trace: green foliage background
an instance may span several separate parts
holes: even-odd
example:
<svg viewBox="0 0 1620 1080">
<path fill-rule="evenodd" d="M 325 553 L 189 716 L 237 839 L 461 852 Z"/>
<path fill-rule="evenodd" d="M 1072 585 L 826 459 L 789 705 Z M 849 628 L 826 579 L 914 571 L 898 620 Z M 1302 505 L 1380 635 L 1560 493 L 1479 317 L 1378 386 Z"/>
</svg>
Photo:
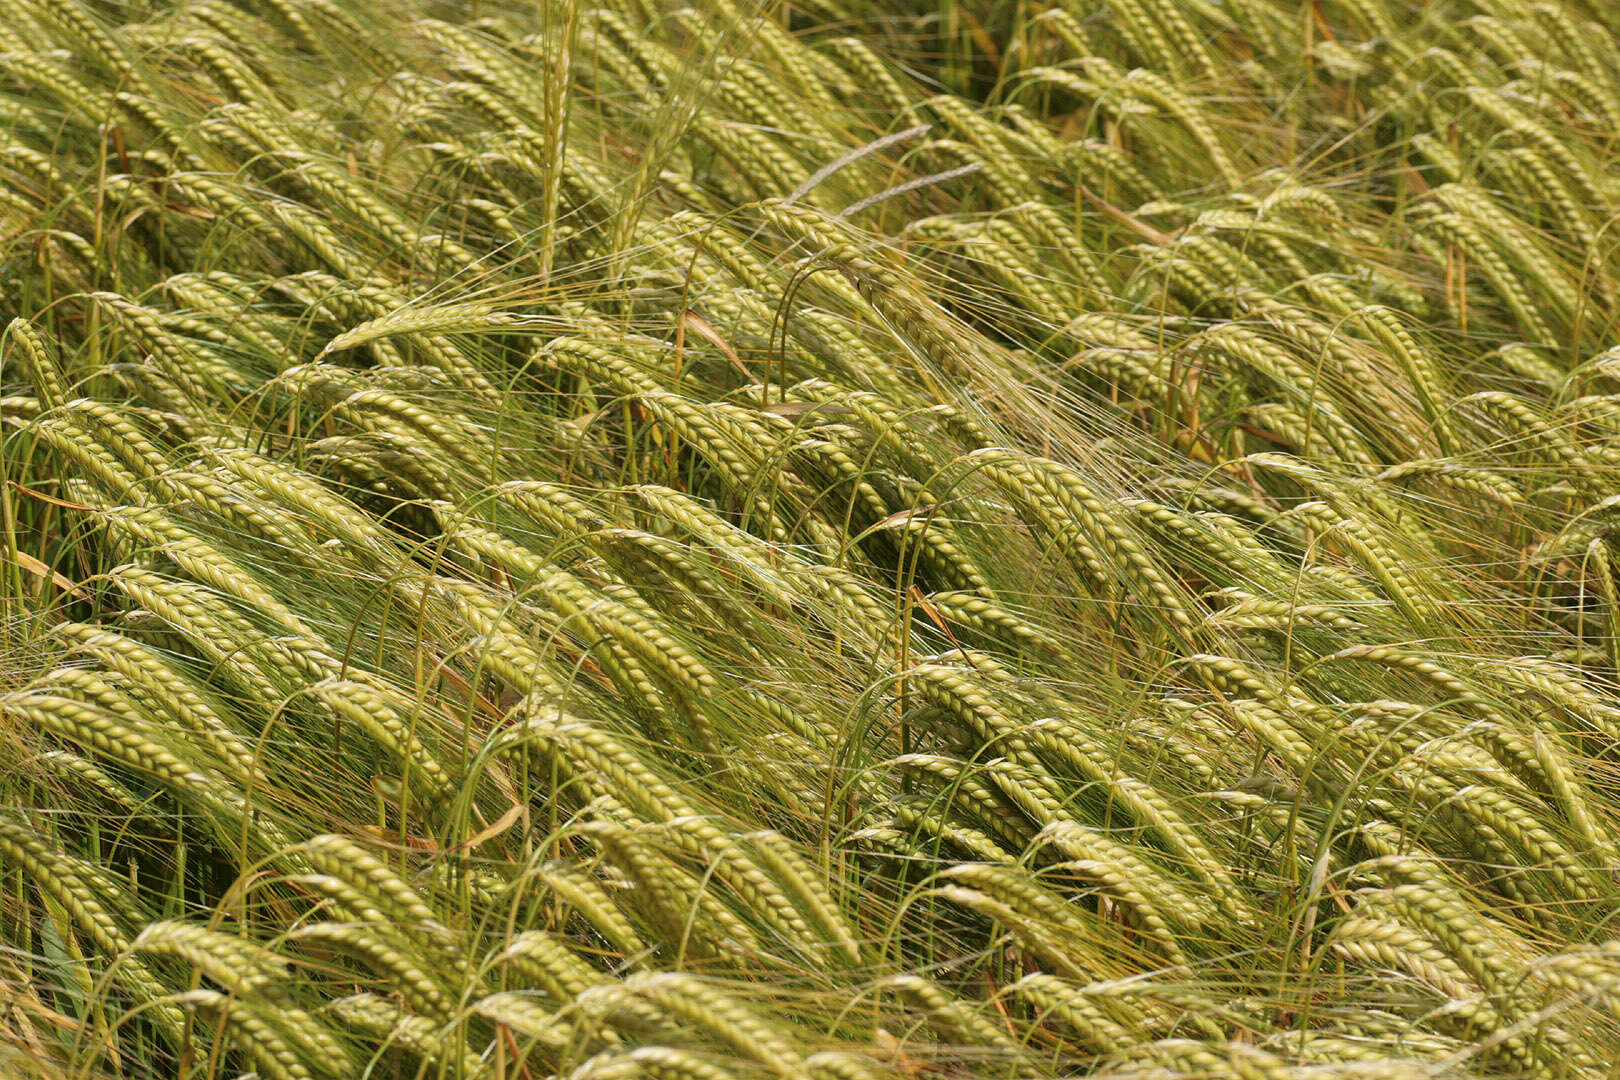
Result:
<svg viewBox="0 0 1620 1080">
<path fill-rule="evenodd" d="M 929 1077 L 1610 1076 L 1618 1049 L 1620 624 L 1611 529 L 1620 510 L 1619 10 L 1605 0 L 1066 0 L 584 4 L 575 0 L 12 0 L 0 25 L 0 311 L 4 311 L 0 477 L 0 1073 L 44 1077 L 920 1080 Z"/>
</svg>

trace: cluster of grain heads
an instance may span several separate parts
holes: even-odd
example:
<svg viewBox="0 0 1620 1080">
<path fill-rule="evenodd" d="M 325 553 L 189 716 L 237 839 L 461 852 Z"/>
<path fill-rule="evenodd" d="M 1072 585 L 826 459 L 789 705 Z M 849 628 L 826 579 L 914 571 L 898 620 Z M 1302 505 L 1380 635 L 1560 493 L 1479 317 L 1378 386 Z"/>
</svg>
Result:
<svg viewBox="0 0 1620 1080">
<path fill-rule="evenodd" d="M 1011 5 L 809 2 L 775 13 L 717 0 L 674 11 L 650 3 L 211 0 L 165 5 L 16 0 L 0 27 L 0 875 L 0 1059 L 44 1075 L 912 1080 L 918 1076 L 1604 1076 L 1619 1043 L 1620 953 L 1613 932 L 1620 613 L 1612 547 L 1620 457 L 1612 146 L 1620 116 L 1615 13 L 1602 4 L 1466 0 L 1439 14 L 1381 0 Z"/>
</svg>

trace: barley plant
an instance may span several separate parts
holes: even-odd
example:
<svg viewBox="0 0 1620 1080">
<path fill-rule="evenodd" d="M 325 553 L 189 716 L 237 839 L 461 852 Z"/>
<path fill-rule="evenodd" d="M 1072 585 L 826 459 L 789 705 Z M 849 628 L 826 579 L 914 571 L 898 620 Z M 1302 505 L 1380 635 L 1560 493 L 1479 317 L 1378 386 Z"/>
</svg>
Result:
<svg viewBox="0 0 1620 1080">
<path fill-rule="evenodd" d="M 45 1078 L 568 1080 L 1609 1077 L 1620 1052 L 1620 144 L 1620 9 L 1609 0 L 791 0 L 8 0 L 0 34 L 0 1075 Z"/>
</svg>

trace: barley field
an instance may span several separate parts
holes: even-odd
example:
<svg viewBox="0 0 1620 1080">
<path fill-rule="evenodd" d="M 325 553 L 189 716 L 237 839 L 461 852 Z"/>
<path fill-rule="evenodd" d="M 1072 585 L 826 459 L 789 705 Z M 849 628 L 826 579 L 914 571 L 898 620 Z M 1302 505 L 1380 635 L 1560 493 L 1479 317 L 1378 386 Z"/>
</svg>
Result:
<svg viewBox="0 0 1620 1080">
<path fill-rule="evenodd" d="M 1002 1080 L 1612 1078 L 1620 1058 L 1620 129 L 1620 6 L 1609 0 L 224 0 L 7 0 L 0 30 L 0 1076 L 51 1080 Z"/>
</svg>

